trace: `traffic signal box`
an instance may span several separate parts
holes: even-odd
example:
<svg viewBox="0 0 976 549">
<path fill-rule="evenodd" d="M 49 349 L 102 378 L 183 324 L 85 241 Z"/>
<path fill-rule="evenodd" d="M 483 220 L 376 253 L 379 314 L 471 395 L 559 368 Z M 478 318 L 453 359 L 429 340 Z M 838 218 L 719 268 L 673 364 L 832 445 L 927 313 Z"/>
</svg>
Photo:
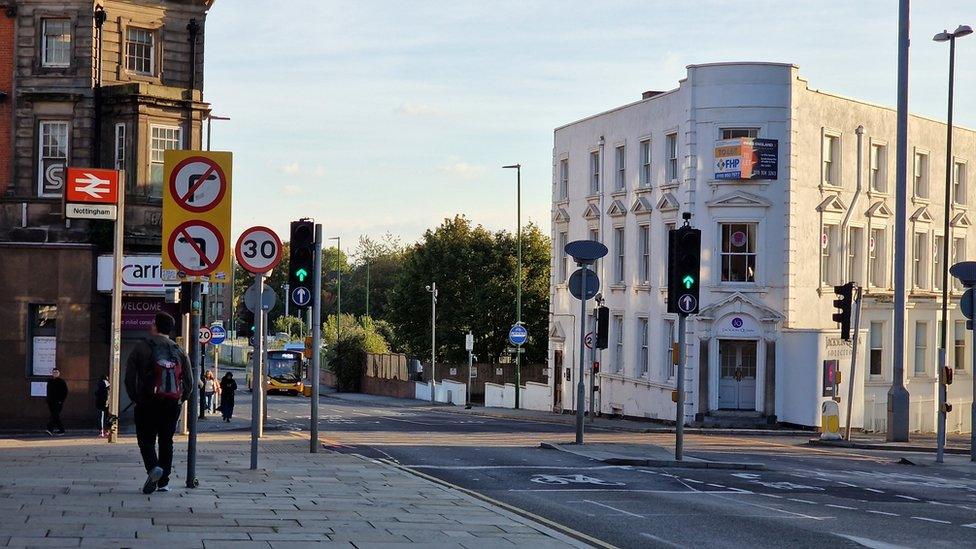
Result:
<svg viewBox="0 0 976 549">
<path fill-rule="evenodd" d="M 699 313 L 701 245 L 701 230 L 688 226 L 683 226 L 669 232 L 668 266 L 668 313 L 695 314 Z"/>
<path fill-rule="evenodd" d="M 255 323 L 254 313 L 248 310 L 244 307 L 240 307 L 237 320 L 237 328 L 236 332 L 238 337 L 250 337 L 254 335 Z"/>
<path fill-rule="evenodd" d="M 300 307 L 307 307 L 309 303 L 296 303 L 293 297 L 299 294 L 298 288 L 305 288 L 307 295 L 311 295 L 313 286 L 315 249 L 314 222 L 310 220 L 291 221 L 289 275 L 289 290 L 291 294 L 285 298 L 290 299 L 295 306 L 290 311 L 292 316 L 302 318 L 302 313 Z"/>
<path fill-rule="evenodd" d="M 832 315 L 832 319 L 836 322 L 840 324 L 841 334 L 841 340 L 850 340 L 851 322 L 851 317 L 853 298 L 854 282 L 848 282 L 846 284 L 834 287 L 834 293 L 838 296 L 833 301 L 833 306 L 839 310 Z"/>
<path fill-rule="evenodd" d="M 609 308 L 605 306 L 601 306 L 596 309 L 597 326 L 595 347 L 598 349 L 608 349 L 609 323 Z"/>
</svg>

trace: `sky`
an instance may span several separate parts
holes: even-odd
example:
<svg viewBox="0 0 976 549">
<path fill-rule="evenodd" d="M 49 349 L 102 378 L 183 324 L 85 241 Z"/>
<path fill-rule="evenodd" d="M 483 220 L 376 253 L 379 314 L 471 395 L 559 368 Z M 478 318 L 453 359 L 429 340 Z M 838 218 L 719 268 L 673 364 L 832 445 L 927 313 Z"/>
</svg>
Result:
<svg viewBox="0 0 976 549">
<path fill-rule="evenodd" d="M 409 245 L 445 218 L 460 214 L 493 230 L 516 228 L 516 178 L 503 164 L 522 164 L 522 218 L 549 231 L 553 134 L 556 127 L 639 99 L 642 91 L 674 89 L 690 64 L 726 61 L 794 62 L 810 87 L 893 107 L 896 101 L 898 0 L 768 0 L 522 1 L 294 0 L 280 1 L 218 0 L 207 15 L 204 95 L 216 114 L 232 120 L 213 122 L 212 148 L 234 152 L 233 197 L 234 236 L 253 225 L 267 225 L 287 240 L 289 221 L 308 216 L 323 224 L 324 237 L 341 236 L 344 250 L 351 250 L 361 235 L 377 237 L 390 232 Z M 912 10 L 910 108 L 913 113 L 945 120 L 949 45 L 930 40 L 935 33 L 965 23 L 976 27 L 976 4 L 970 0 L 915 0 Z M 957 41 L 955 122 L 976 129 L 976 34 Z"/>
</svg>

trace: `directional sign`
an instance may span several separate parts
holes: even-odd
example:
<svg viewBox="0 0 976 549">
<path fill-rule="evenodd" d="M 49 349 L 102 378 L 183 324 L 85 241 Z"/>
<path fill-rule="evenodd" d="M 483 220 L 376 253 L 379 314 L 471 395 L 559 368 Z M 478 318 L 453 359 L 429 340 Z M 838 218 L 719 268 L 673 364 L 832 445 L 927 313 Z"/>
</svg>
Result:
<svg viewBox="0 0 976 549">
<path fill-rule="evenodd" d="M 596 273 L 592 270 L 588 270 L 586 284 L 586 299 L 592 299 L 599 291 L 600 285 L 600 281 Z M 571 276 L 568 283 L 571 294 L 578 299 L 580 299 L 582 287 L 582 280 L 583 268 L 576 270 Z"/>
<path fill-rule="evenodd" d="M 256 310 L 258 297 L 257 294 L 257 286 L 253 283 L 246 291 L 244 297 L 244 303 L 246 308 L 253 312 Z M 277 302 L 277 296 L 271 287 L 265 286 L 261 299 L 261 304 L 264 309 L 269 310 L 273 309 Z"/>
<path fill-rule="evenodd" d="M 965 287 L 971 287 L 976 285 L 976 261 L 964 261 L 954 264 L 950 268 L 950 274 L 961 281 Z"/>
<path fill-rule="evenodd" d="M 245 230 L 238 240 L 236 247 L 236 256 L 240 264 L 247 270 L 254 273 L 267 273 L 276 267 L 281 261 L 282 244 L 277 235 L 269 228 L 258 226 Z"/>
<path fill-rule="evenodd" d="M 514 345 L 520 346 L 524 344 L 527 340 L 528 335 L 527 331 L 522 325 L 516 324 L 511 327 L 509 334 L 509 341 Z"/>
<path fill-rule="evenodd" d="M 296 306 L 303 307 L 308 306 L 311 301 L 312 293 L 308 288 L 299 286 L 291 290 L 291 297 Z"/>
<path fill-rule="evenodd" d="M 67 184 L 65 198 L 67 203 L 118 204 L 119 172 L 114 170 L 67 167 Z"/>
<path fill-rule="evenodd" d="M 199 343 L 204 344 L 210 343 L 213 335 L 211 329 L 204 326 L 199 329 Z"/>
<path fill-rule="evenodd" d="M 162 279 L 166 281 L 227 283 L 232 273 L 230 248 L 231 210 L 231 184 L 232 154 L 227 152 L 167 150 L 164 155 L 163 216 L 163 244 Z"/>
<path fill-rule="evenodd" d="M 73 219 L 117 220 L 117 205 L 110 204 L 65 203 L 65 217 Z"/>
<path fill-rule="evenodd" d="M 212 334 L 210 342 L 211 344 L 218 345 L 222 344 L 226 338 L 226 330 L 222 326 L 214 325 L 209 328 Z"/>
<path fill-rule="evenodd" d="M 690 294 L 683 294 L 678 299 L 678 307 L 681 312 L 686 314 L 690 314 L 696 311 L 698 302 L 694 296 Z"/>
<path fill-rule="evenodd" d="M 585 346 L 589 349 L 593 349 L 593 339 L 594 335 L 593 332 L 588 332 L 584 337 L 584 342 Z"/>
</svg>

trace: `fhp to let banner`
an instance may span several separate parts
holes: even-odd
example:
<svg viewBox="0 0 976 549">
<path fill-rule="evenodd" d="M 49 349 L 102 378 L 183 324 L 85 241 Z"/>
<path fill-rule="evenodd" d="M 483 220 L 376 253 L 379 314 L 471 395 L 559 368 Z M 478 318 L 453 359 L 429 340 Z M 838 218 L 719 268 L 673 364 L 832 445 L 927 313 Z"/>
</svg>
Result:
<svg viewBox="0 0 976 549">
<path fill-rule="evenodd" d="M 231 280 L 232 260 L 230 248 L 232 153 L 224 152 L 167 150 L 164 157 L 162 253 L 162 279 L 166 281 L 227 283 Z"/>
</svg>

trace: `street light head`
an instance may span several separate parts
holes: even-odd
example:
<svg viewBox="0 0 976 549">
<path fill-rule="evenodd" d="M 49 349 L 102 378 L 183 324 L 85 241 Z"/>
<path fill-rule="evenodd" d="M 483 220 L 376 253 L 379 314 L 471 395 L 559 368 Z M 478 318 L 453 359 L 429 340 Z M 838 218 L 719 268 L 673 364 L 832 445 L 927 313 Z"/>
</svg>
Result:
<svg viewBox="0 0 976 549">
<path fill-rule="evenodd" d="M 973 29 L 967 25 L 960 25 L 953 33 L 956 37 L 960 37 L 968 35 L 973 33 Z"/>
<path fill-rule="evenodd" d="M 425 288 L 427 292 L 431 291 L 431 286 L 429 285 L 428 284 Z"/>
<path fill-rule="evenodd" d="M 937 42 L 943 42 L 948 41 L 953 37 L 948 31 L 944 31 L 937 34 L 932 39 Z"/>
<path fill-rule="evenodd" d="M 507 165 L 503 166 L 503 169 L 518 169 L 520 168 L 520 164 L 514 164 L 512 165 Z"/>
</svg>

